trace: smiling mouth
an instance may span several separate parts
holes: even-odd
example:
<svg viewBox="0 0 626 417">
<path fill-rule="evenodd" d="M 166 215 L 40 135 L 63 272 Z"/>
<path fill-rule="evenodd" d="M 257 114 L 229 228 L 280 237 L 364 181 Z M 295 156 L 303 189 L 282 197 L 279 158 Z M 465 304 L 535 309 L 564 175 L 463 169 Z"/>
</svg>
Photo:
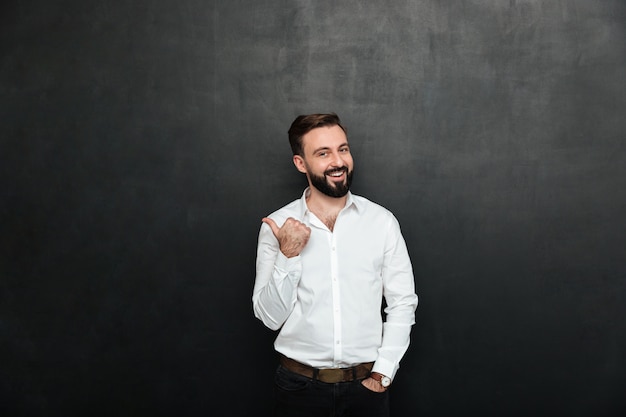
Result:
<svg viewBox="0 0 626 417">
<path fill-rule="evenodd" d="M 330 170 L 325 173 L 327 176 L 336 177 L 341 177 L 346 171 L 347 173 L 347 168 L 342 168 L 340 169 Z"/>
<path fill-rule="evenodd" d="M 346 173 L 347 175 L 348 170 L 346 169 L 337 169 L 339 170 L 334 170 L 326 172 L 326 178 L 328 178 L 328 182 L 334 187 L 338 187 L 339 185 L 344 184 L 347 180 Z"/>
</svg>

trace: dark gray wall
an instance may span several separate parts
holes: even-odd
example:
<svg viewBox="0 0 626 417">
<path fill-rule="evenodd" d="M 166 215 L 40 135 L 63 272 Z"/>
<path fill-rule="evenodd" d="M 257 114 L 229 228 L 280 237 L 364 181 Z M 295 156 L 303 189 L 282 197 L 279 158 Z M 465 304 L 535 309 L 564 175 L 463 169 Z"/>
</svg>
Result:
<svg viewBox="0 0 626 417">
<path fill-rule="evenodd" d="M 399 217 L 414 264 L 420 304 L 411 344 L 391 393 L 395 416 L 523 416 L 548 413 L 554 416 L 618 416 L 626 412 L 626 148 L 626 47 L 626 3 L 620 0 L 590 1 L 251 1 L 13 1 L 0 5 L 1 62 L 0 67 L 0 412 L 6 416 L 136 415 L 260 415 L 271 407 L 274 335 L 252 316 L 251 303 L 256 241 L 260 218 L 300 195 L 305 182 L 291 165 L 286 130 L 296 114 L 335 110 L 347 125 L 356 163 L 354 191 L 390 208 Z"/>
</svg>

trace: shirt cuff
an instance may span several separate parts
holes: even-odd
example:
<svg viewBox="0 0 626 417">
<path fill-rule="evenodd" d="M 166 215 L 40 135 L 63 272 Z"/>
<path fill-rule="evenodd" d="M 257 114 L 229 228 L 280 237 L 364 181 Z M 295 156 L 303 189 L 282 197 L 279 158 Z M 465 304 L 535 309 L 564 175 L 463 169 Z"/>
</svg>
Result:
<svg viewBox="0 0 626 417">
<path fill-rule="evenodd" d="M 297 271 L 301 269 L 301 259 L 300 254 L 294 257 L 288 258 L 279 250 L 276 258 L 275 265 L 276 268 L 287 273 L 294 271 Z"/>
<path fill-rule="evenodd" d="M 384 375 L 392 379 L 394 379 L 397 368 L 394 363 L 383 358 L 379 357 L 376 361 L 372 369 L 372 372 L 376 372 Z"/>
</svg>

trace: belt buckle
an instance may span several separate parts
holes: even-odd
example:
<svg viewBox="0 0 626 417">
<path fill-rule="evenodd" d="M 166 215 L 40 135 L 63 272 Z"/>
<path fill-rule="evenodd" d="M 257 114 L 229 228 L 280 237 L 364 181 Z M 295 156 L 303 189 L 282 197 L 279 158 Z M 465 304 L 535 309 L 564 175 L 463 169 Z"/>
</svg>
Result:
<svg viewBox="0 0 626 417">
<path fill-rule="evenodd" d="M 344 381 L 343 369 L 324 369 L 320 371 L 319 379 L 327 383 L 337 383 Z"/>
</svg>

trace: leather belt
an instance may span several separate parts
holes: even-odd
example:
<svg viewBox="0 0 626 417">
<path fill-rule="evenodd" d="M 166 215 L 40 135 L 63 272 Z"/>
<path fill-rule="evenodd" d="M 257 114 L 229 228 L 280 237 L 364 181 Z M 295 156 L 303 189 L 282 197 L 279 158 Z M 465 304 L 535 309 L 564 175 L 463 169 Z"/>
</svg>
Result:
<svg viewBox="0 0 626 417">
<path fill-rule="evenodd" d="M 348 382 L 367 378 L 370 374 L 374 362 L 363 363 L 349 368 L 342 368 L 320 369 L 312 367 L 289 358 L 280 354 L 280 365 L 292 372 L 302 375 L 306 377 L 326 383 L 333 383 Z"/>
</svg>

